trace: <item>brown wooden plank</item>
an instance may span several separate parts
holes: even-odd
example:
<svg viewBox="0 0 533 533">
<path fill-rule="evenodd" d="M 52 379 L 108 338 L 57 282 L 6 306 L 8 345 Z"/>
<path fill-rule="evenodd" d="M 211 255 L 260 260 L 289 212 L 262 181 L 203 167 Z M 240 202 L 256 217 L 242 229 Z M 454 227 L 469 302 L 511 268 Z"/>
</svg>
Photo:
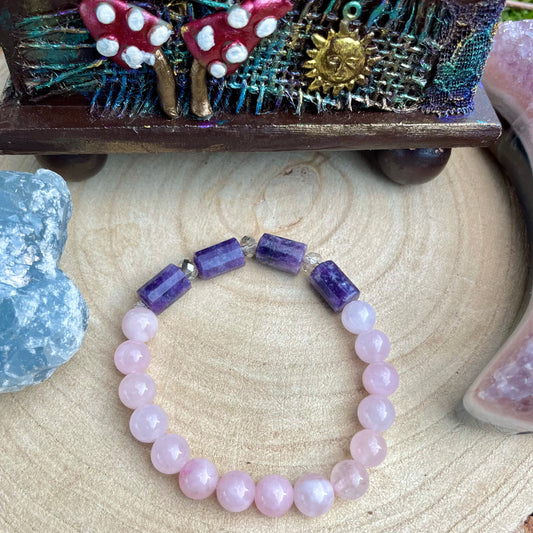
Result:
<svg viewBox="0 0 533 533">
<path fill-rule="evenodd" d="M 499 122 L 484 91 L 481 87 L 476 96 L 476 110 L 470 115 L 444 120 L 432 115 L 417 113 L 396 113 L 377 111 L 342 113 L 307 114 L 302 117 L 286 114 L 252 116 L 248 114 L 216 114 L 210 121 L 199 121 L 186 117 L 171 121 L 161 117 L 149 117 L 126 121 L 122 119 L 96 119 L 90 116 L 87 105 L 80 105 L 79 99 L 65 100 L 60 103 L 20 104 L 9 90 L 0 106 L 0 153 L 8 154 L 27 153 L 93 153 L 196 151 L 274 151 L 297 150 L 364 150 L 398 148 L 488 146 L 497 139 L 501 130 Z"/>
</svg>

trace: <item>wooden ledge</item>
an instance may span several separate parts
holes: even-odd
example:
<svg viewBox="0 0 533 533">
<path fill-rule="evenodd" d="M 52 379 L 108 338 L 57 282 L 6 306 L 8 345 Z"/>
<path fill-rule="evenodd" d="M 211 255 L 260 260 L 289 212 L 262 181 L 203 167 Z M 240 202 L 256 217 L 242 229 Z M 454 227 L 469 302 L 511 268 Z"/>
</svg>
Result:
<svg viewBox="0 0 533 533">
<path fill-rule="evenodd" d="M 377 149 L 476 146 L 488 146 L 498 138 L 501 132 L 501 126 L 484 90 L 480 86 L 475 99 L 475 110 L 471 115 L 441 120 L 437 116 L 418 113 L 398 113 L 378 111 L 367 111 L 298 116 L 286 114 L 270 114 L 261 116 L 217 114 L 209 121 L 197 121 L 187 117 L 171 121 L 160 117 L 144 117 L 129 121 L 122 119 L 95 119 L 89 116 L 87 106 L 67 99 L 59 103 L 20 104 L 8 90 L 0 107 L 0 154 L 57 154 L 76 153 L 80 154 L 193 151 L 221 152 L 227 151 L 348 150 L 373 150 Z"/>
</svg>

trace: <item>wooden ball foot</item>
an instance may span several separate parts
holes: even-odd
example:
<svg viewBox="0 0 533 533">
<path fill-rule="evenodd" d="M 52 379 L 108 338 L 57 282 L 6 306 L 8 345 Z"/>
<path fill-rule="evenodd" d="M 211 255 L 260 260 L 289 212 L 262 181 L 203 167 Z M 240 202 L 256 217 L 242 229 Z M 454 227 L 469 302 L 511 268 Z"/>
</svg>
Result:
<svg viewBox="0 0 533 533">
<path fill-rule="evenodd" d="M 40 165 L 57 173 L 67 180 L 83 180 L 95 175 L 104 167 L 107 159 L 107 154 L 76 154 L 44 155 L 40 154 L 35 156 Z"/>
<path fill-rule="evenodd" d="M 375 159 L 381 171 L 390 179 L 395 182 L 403 185 L 424 183 L 436 177 L 445 167 L 449 159 L 451 152 L 451 148 L 423 148 L 421 149 L 403 149 L 381 150 L 374 152 Z"/>
</svg>

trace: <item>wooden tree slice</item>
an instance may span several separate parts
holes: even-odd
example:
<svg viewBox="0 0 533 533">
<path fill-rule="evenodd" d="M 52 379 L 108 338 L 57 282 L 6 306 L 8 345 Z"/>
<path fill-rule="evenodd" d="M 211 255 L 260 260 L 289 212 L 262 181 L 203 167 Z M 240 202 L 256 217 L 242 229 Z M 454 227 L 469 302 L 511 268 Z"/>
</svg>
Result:
<svg viewBox="0 0 533 533">
<path fill-rule="evenodd" d="M 333 153 L 112 155 L 103 172 L 87 181 L 69 183 L 75 205 L 62 267 L 79 286 L 91 309 L 90 325 L 81 351 L 46 383 L 16 394 L 0 395 L 0 529 L 8 531 L 300 531 L 371 532 L 470 531 L 517 531 L 533 509 L 531 499 L 533 441 L 529 435 L 508 436 L 471 420 L 458 406 L 466 389 L 512 330 L 526 286 L 527 259 L 522 216 L 513 194 L 489 154 L 471 149 L 455 150 L 443 175 L 426 185 L 401 187 L 376 174 L 362 155 Z M 363 498 L 352 503 L 339 500 L 325 517 L 307 520 L 294 509 L 276 522 L 261 516 L 255 508 L 234 516 L 222 510 L 214 498 L 198 503 L 181 495 L 176 477 L 159 474 L 150 464 L 149 447 L 134 440 L 127 429 L 130 411 L 119 403 L 117 389 L 121 376 L 113 366 L 113 351 L 123 339 L 119 326 L 123 315 L 135 302 L 135 290 L 162 267 L 192 255 L 195 250 L 232 236 L 261 235 L 265 231 L 308 242 L 310 249 L 336 261 L 361 289 L 363 298 L 375 305 L 378 327 L 390 336 L 393 347 L 390 361 L 400 370 L 401 388 L 391 397 L 397 409 L 397 422 L 385 435 L 390 448 L 386 462 L 370 471 L 371 488 Z M 149 370 L 158 385 L 157 402 L 169 413 L 170 429 L 186 437 L 195 456 L 208 456 L 222 472 L 243 468 L 256 479 L 271 473 L 285 474 L 292 481 L 307 471 L 328 475 L 335 462 L 348 457 L 350 437 L 359 429 L 355 411 L 364 394 L 360 377 L 365 366 L 354 357 L 352 336 L 344 332 L 339 319 L 314 294 L 304 277 L 291 277 L 251 261 L 242 269 L 209 281 L 199 281 L 184 298 L 160 316 L 160 331 L 150 346 L 154 356 Z M 34 171 L 37 165 L 30 156 L 1 156 L 0 168 Z"/>
</svg>

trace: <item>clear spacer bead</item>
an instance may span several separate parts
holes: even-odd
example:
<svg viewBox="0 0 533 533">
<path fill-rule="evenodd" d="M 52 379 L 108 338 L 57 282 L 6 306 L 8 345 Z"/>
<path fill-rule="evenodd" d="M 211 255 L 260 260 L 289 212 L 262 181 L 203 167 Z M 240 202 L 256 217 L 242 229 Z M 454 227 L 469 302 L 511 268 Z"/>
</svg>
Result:
<svg viewBox="0 0 533 533">
<path fill-rule="evenodd" d="M 198 277 L 198 271 L 196 265 L 188 259 L 184 259 L 181 265 L 181 269 L 184 273 L 187 278 L 192 281 Z"/>
<path fill-rule="evenodd" d="M 141 300 L 138 300 L 135 305 L 136 308 L 140 307 L 141 308 L 147 308 L 146 304 Z"/>
<path fill-rule="evenodd" d="M 240 240 L 240 245 L 245 256 L 248 257 L 252 257 L 255 255 L 257 247 L 257 242 L 254 237 L 249 236 L 245 236 Z"/>
<path fill-rule="evenodd" d="M 303 261 L 302 270 L 306 275 L 310 275 L 316 266 L 322 262 L 322 258 L 319 253 L 311 252 L 304 255 Z"/>
</svg>

